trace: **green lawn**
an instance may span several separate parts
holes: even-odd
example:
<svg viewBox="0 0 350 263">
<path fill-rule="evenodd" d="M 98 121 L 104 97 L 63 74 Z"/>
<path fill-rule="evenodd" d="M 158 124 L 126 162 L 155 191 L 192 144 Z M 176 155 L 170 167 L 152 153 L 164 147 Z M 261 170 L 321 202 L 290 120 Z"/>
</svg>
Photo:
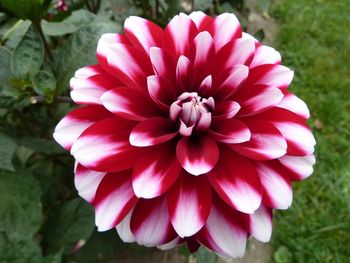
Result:
<svg viewBox="0 0 350 263">
<path fill-rule="evenodd" d="M 317 162 L 315 172 L 312 177 L 303 182 L 294 185 L 294 199 L 292 207 L 287 211 L 280 211 L 276 212 L 274 235 L 275 262 L 318 262 L 349 262 L 350 250 L 350 104 L 350 4 L 349 0 L 285 0 L 275 2 L 271 12 L 281 27 L 275 43 L 282 54 L 283 64 L 295 69 L 295 78 L 290 89 L 308 103 L 312 116 L 310 123 L 315 133 L 317 144 Z"/>
</svg>

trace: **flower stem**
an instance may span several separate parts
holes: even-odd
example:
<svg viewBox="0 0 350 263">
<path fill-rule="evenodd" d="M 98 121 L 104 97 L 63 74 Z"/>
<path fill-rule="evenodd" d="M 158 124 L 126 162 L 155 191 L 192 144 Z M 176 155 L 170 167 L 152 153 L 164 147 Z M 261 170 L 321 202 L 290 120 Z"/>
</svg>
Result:
<svg viewBox="0 0 350 263">
<path fill-rule="evenodd" d="M 50 61 L 54 60 L 53 59 L 53 57 L 49 46 L 42 29 L 40 21 L 38 23 L 34 23 L 33 21 L 33 26 L 35 27 L 39 34 L 44 44 L 44 48 L 48 58 L 49 58 Z"/>
</svg>

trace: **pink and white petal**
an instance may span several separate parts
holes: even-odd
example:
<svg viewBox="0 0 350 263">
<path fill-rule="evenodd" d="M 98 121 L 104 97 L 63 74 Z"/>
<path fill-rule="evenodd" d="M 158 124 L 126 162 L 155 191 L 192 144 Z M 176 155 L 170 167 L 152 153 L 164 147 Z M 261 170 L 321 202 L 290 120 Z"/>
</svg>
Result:
<svg viewBox="0 0 350 263">
<path fill-rule="evenodd" d="M 116 172 L 133 167 L 135 158 L 140 154 L 140 151 L 134 147 L 130 145 L 128 138 L 131 130 L 136 123 L 116 117 L 106 119 L 95 123 L 83 132 L 73 145 L 71 149 L 71 153 L 79 163 L 86 167 L 97 171 L 108 172 Z"/>
<path fill-rule="evenodd" d="M 279 104 L 282 100 L 284 96 L 282 92 L 279 88 L 263 85 L 256 85 L 244 88 L 239 90 L 235 95 L 235 100 L 237 100 L 241 106 L 241 109 L 238 116 L 248 116 L 257 114 L 263 111 L 273 107 Z"/>
<path fill-rule="evenodd" d="M 313 166 L 316 162 L 315 156 L 312 154 L 308 156 L 290 156 L 286 155 L 280 158 L 279 159 L 280 163 L 288 170 L 288 173 L 291 179 L 291 180 L 298 181 L 303 180 L 309 177 L 313 172 Z"/>
<path fill-rule="evenodd" d="M 97 58 L 99 63 L 106 72 L 112 73 L 108 65 L 107 58 L 109 52 L 110 45 L 117 43 L 130 44 L 130 43 L 125 35 L 120 34 L 106 33 L 101 36 L 98 42 L 97 49 Z"/>
<path fill-rule="evenodd" d="M 299 156 L 304 156 L 312 154 L 314 151 L 314 147 L 316 143 L 315 139 L 311 131 L 306 124 L 305 119 L 290 111 L 280 108 L 274 108 L 260 114 L 259 118 L 270 122 L 278 129 L 286 140 L 288 145 L 287 152 L 288 155 Z"/>
<path fill-rule="evenodd" d="M 247 66 L 243 65 L 236 65 L 226 70 L 218 77 L 217 84 L 219 84 L 215 94 L 214 97 L 219 99 L 220 100 L 224 100 L 226 99 L 236 92 L 239 88 L 246 80 L 248 76 L 249 72 L 249 70 Z"/>
<path fill-rule="evenodd" d="M 233 144 L 229 146 L 240 154 L 252 159 L 261 160 L 269 160 L 273 159 L 278 158 L 286 154 L 287 150 L 287 145 L 286 141 L 280 132 L 270 123 L 258 120 L 246 120 L 245 123 L 248 127 L 251 133 L 251 137 L 249 141 L 239 144 Z"/>
<path fill-rule="evenodd" d="M 133 192 L 131 181 L 131 174 L 130 170 L 120 172 L 116 173 L 109 173 L 104 177 L 99 185 L 97 190 L 96 195 L 94 202 L 95 212 L 95 221 L 98 231 L 105 231 L 110 229 L 114 227 L 120 223 L 135 205 L 137 201 L 137 199 Z"/>
<path fill-rule="evenodd" d="M 130 134 L 129 140 L 131 145 L 139 147 L 145 147 L 160 144 L 170 140 L 176 136 L 178 132 L 174 130 L 172 123 L 167 119 L 160 117 L 155 117 L 146 120 L 137 124 L 133 129 Z"/>
<path fill-rule="evenodd" d="M 167 79 L 171 82 L 175 82 L 176 65 L 175 61 L 173 59 L 167 52 L 160 48 L 156 47 L 151 47 L 150 50 L 150 58 L 155 74 L 162 77 Z"/>
<path fill-rule="evenodd" d="M 247 228 L 248 230 L 254 238 L 262 242 L 269 242 L 271 238 L 272 232 L 272 221 L 273 217 L 272 213 L 272 209 L 263 205 L 262 205 L 252 214 L 248 214 L 246 217 L 246 222 Z"/>
<path fill-rule="evenodd" d="M 198 91 L 202 96 L 209 96 L 211 94 L 212 90 L 212 77 L 213 76 L 209 75 L 208 76 L 204 78 L 199 86 Z"/>
<path fill-rule="evenodd" d="M 201 11 L 196 11 L 189 14 L 190 19 L 195 23 L 198 30 L 198 32 L 207 31 L 211 33 L 212 33 L 212 28 L 214 21 L 214 19 Z"/>
<path fill-rule="evenodd" d="M 183 172 L 179 178 L 175 186 L 172 188 L 168 194 L 168 206 L 170 219 L 175 230 L 178 235 L 183 238 L 192 236 L 198 232 L 203 227 L 208 217 L 211 206 L 211 187 L 205 176 L 200 176 L 196 177 Z"/>
<path fill-rule="evenodd" d="M 104 92 L 108 90 L 122 85 L 122 83 L 118 79 L 113 77 L 105 72 L 95 72 L 95 75 L 82 75 L 82 73 L 79 73 L 78 70 L 75 75 L 75 77 L 70 80 L 71 93 L 70 94 L 74 102 L 78 104 L 98 104 L 96 105 L 102 104 L 100 98 Z"/>
<path fill-rule="evenodd" d="M 163 251 L 166 250 L 172 249 L 174 248 L 183 242 L 183 239 L 178 236 L 176 238 L 169 242 L 163 245 L 157 246 L 157 248 Z"/>
<path fill-rule="evenodd" d="M 202 137 L 195 138 L 185 137 L 181 138 L 176 147 L 176 152 L 177 158 L 184 169 L 189 173 L 196 176 L 202 174 L 206 173 L 213 169 L 217 162 L 219 157 L 219 153 L 217 144 L 214 140 L 207 136 L 200 136 Z"/>
<path fill-rule="evenodd" d="M 163 109 L 169 110 L 171 103 L 175 101 L 176 97 L 176 91 L 174 85 L 169 81 L 165 78 L 160 76 L 154 75 L 147 77 L 147 79 L 148 93 L 155 103 Z"/>
<path fill-rule="evenodd" d="M 257 210 L 261 203 L 262 197 L 262 186 L 255 168 L 249 160 L 235 153 L 226 146 L 222 146 L 220 149 L 220 158 L 216 167 L 207 176 L 211 184 L 220 197 L 228 204 L 235 209 L 241 212 L 250 214 Z"/>
<path fill-rule="evenodd" d="M 293 112 L 306 120 L 310 117 L 310 113 L 308 108 L 304 101 L 303 101 L 299 98 L 293 94 L 288 92 L 284 91 L 284 96 L 282 100 L 277 106 L 280 108 L 286 109 L 287 110 Z"/>
<path fill-rule="evenodd" d="M 135 195 L 140 198 L 150 199 L 161 195 L 167 191 L 175 182 L 179 175 L 181 170 L 181 166 L 176 158 L 174 150 L 175 145 L 172 143 L 161 145 L 147 149 L 144 155 L 139 157 L 135 164 L 132 176 L 132 182 Z"/>
<path fill-rule="evenodd" d="M 249 72 L 249 76 L 244 84 L 247 86 L 255 85 L 259 84 L 277 87 L 277 88 L 286 89 L 292 81 L 294 74 L 294 72 L 288 68 L 284 66 L 275 64 L 265 64 L 252 68 Z"/>
<path fill-rule="evenodd" d="M 101 74 L 105 74 L 106 73 L 103 68 L 98 64 L 94 64 L 96 65 L 90 65 L 79 69 L 75 72 L 74 77 L 80 79 L 85 79 L 90 77 L 93 76 Z"/>
<path fill-rule="evenodd" d="M 217 141 L 232 144 L 236 144 L 245 142 L 249 141 L 251 137 L 251 133 L 249 129 L 242 121 L 235 119 L 221 119 L 219 120 L 215 120 L 215 121 L 212 125 L 208 133 L 211 137 Z"/>
<path fill-rule="evenodd" d="M 142 121 L 146 119 L 151 117 L 156 116 L 159 111 L 156 106 L 150 98 L 147 92 L 142 90 L 128 87 L 117 87 L 113 89 L 106 92 L 101 96 L 101 100 L 105 108 L 119 117 L 131 120 L 138 121 Z"/>
<path fill-rule="evenodd" d="M 198 132 L 204 132 L 209 128 L 211 123 L 212 117 L 211 113 L 206 112 L 201 114 L 196 127 Z"/>
<path fill-rule="evenodd" d="M 130 222 L 133 210 L 133 208 L 124 218 L 116 227 L 117 232 L 119 236 L 123 242 L 130 243 L 135 242 L 135 239 L 131 231 L 130 226 Z"/>
<path fill-rule="evenodd" d="M 83 88 L 79 89 L 75 89 L 71 90 L 70 95 L 73 101 L 77 104 L 84 104 L 82 105 L 91 104 L 102 105 L 100 98 L 106 90 L 105 89 L 97 88 Z"/>
<path fill-rule="evenodd" d="M 219 255 L 227 258 L 236 258 L 244 256 L 248 234 L 243 222 L 239 213 L 218 200 L 213 200 L 213 204 L 207 221 L 203 229 L 199 232 L 197 240 L 202 244 L 212 250 Z"/>
<path fill-rule="evenodd" d="M 279 163 L 276 161 L 272 162 L 256 162 L 256 168 L 259 175 L 264 192 L 263 199 L 263 203 L 268 206 L 272 208 L 279 209 L 288 209 L 291 205 L 293 196 L 291 184 L 290 180 Z"/>
<path fill-rule="evenodd" d="M 182 55 L 189 55 L 189 45 L 197 34 L 197 29 L 195 24 L 185 13 L 181 13 L 175 16 L 168 24 L 165 29 L 165 35 L 164 39 L 163 48 L 176 60 Z"/>
<path fill-rule="evenodd" d="M 280 64 L 281 62 L 281 57 L 280 53 L 273 48 L 265 45 L 258 45 L 255 51 L 253 60 L 252 61 L 248 67 L 252 68 L 265 64 Z"/>
<path fill-rule="evenodd" d="M 54 132 L 53 136 L 56 141 L 63 147 L 67 150 L 70 150 L 73 144 L 84 131 L 94 123 L 103 119 L 113 117 L 113 115 L 101 106 L 90 105 L 73 110 L 64 117 L 57 125 Z"/>
<path fill-rule="evenodd" d="M 75 171 L 74 183 L 79 195 L 83 198 L 90 203 L 92 203 L 95 197 L 96 191 L 99 185 L 99 184 L 106 174 L 105 172 L 99 172 L 89 169 L 85 167 L 80 164 L 77 164 Z"/>
<path fill-rule="evenodd" d="M 226 119 L 230 119 L 234 117 L 239 111 L 241 108 L 241 106 L 235 101 L 227 100 L 229 101 L 225 101 L 219 102 L 215 108 L 214 114 L 213 118 L 217 120 Z"/>
<path fill-rule="evenodd" d="M 163 34 L 163 30 L 157 25 L 150 21 L 140 17 L 134 16 L 129 16 L 124 23 L 124 28 L 125 34 L 129 40 L 133 43 L 134 46 L 143 48 L 148 55 L 151 47 L 160 47 L 162 43 Z"/>
<path fill-rule="evenodd" d="M 216 57 L 217 70 L 221 70 L 226 69 L 235 65 L 248 65 L 252 59 L 254 55 L 255 49 L 255 44 L 254 40 L 250 39 L 243 39 L 241 38 L 234 41 L 228 43 L 219 50 Z"/>
<path fill-rule="evenodd" d="M 229 42 L 242 36 L 242 30 L 239 22 L 237 18 L 234 14 L 230 13 L 224 13 L 216 17 L 213 23 L 214 41 L 217 50 L 218 50 L 222 47 Z"/>
<path fill-rule="evenodd" d="M 117 77 L 127 86 L 133 87 L 135 88 L 146 89 L 146 76 L 153 74 L 153 69 L 148 56 L 143 52 L 139 49 L 130 45 L 115 43 L 108 47 L 107 55 L 107 59 L 108 65 L 112 70 Z"/>
<path fill-rule="evenodd" d="M 213 65 L 212 63 L 208 63 L 208 61 L 213 61 L 215 54 L 215 47 L 212 38 L 208 31 L 203 31 L 197 35 L 193 41 L 193 45 L 191 48 L 191 59 L 193 63 L 194 67 L 194 74 L 195 80 L 194 82 L 198 85 L 201 83 L 203 79 L 211 73 Z"/>
<path fill-rule="evenodd" d="M 178 60 L 176 68 L 176 86 L 179 94 L 180 93 L 184 91 L 190 91 L 192 90 L 193 82 L 193 65 L 189 59 L 185 56 L 181 55 Z"/>
<path fill-rule="evenodd" d="M 176 234 L 171 224 L 168 211 L 166 198 L 158 197 L 159 198 L 147 199 L 140 199 L 137 204 L 133 212 L 130 223 L 131 229 L 137 243 L 149 247 L 158 246 L 166 244 L 176 238 Z"/>
</svg>

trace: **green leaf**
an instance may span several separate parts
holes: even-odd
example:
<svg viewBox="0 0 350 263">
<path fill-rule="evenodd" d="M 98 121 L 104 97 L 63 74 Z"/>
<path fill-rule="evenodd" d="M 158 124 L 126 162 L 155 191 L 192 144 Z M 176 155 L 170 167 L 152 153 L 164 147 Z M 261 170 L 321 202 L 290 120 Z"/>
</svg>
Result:
<svg viewBox="0 0 350 263">
<path fill-rule="evenodd" d="M 63 91 L 67 90 L 70 78 L 73 77 L 75 71 L 80 68 L 96 62 L 96 49 L 98 40 L 103 33 L 115 33 L 119 31 L 119 26 L 114 22 L 95 19 L 95 20 L 81 28 L 69 38 L 67 42 L 59 48 L 56 54 L 54 64 L 54 68 L 57 77 L 58 91 Z"/>
<path fill-rule="evenodd" d="M 52 97 L 55 91 L 57 83 L 56 82 L 55 76 L 50 72 L 46 71 L 39 71 L 33 78 L 32 83 L 33 81 L 33 87 L 35 92 L 40 95 Z"/>
<path fill-rule="evenodd" d="M 8 82 L 10 77 L 12 74 L 10 68 L 10 62 L 11 54 L 6 48 L 2 47 L 0 47 L 0 88 L 2 87 L 3 83 L 4 82 Z"/>
<path fill-rule="evenodd" d="M 2 132 L 0 132 L 0 168 L 12 171 L 14 171 L 14 168 L 12 162 L 12 158 L 15 151 L 17 147 L 17 144 L 13 138 Z"/>
<path fill-rule="evenodd" d="M 49 22 L 45 20 L 41 22 L 44 33 L 49 36 L 59 36 L 76 32 L 79 28 L 91 22 L 92 19 L 94 19 L 95 15 L 83 9 L 80 9 L 80 10 L 72 12 L 72 14 L 64 20 L 61 22 Z"/>
<path fill-rule="evenodd" d="M 24 175 L 18 175 L 11 173 L 1 172 L 0 177 L 0 232 L 3 231 L 10 239 L 21 240 L 29 240 L 38 230 L 42 220 L 42 209 L 40 199 L 41 192 L 37 182 L 32 176 Z"/>
<path fill-rule="evenodd" d="M 56 143 L 52 140 L 44 139 L 33 137 L 23 137 L 18 139 L 19 144 L 31 149 L 36 152 L 50 155 L 53 154 L 59 154 L 64 152 L 64 150 Z"/>
<path fill-rule="evenodd" d="M 25 240 L 10 239 L 4 232 L 0 232 L 0 263 L 10 263 L 14 262 L 19 263 L 28 263 L 41 262 L 42 255 L 41 254 L 41 250 L 39 246 L 33 239 L 29 238 Z"/>
<path fill-rule="evenodd" d="M 10 108 L 15 104 L 17 100 L 14 98 L 10 96 L 0 96 L 0 109 L 6 108 Z"/>
<path fill-rule="evenodd" d="M 44 0 L 15 0 L 17 1 L 11 0 L 1 0 L 0 6 L 1 6 L 19 18 L 24 19 L 29 19 L 33 21 L 40 21 L 42 13 L 42 7 Z"/>
<path fill-rule="evenodd" d="M 217 260 L 217 256 L 213 253 L 203 247 L 200 247 L 198 251 L 195 253 L 195 257 L 196 257 L 198 263 L 215 263 Z"/>
<path fill-rule="evenodd" d="M 28 79 L 36 74 L 40 69 L 44 61 L 44 46 L 41 38 L 39 34 L 33 26 L 31 26 L 24 37 L 20 42 L 15 49 L 11 59 L 11 65 L 12 71 L 16 77 L 24 79 Z"/>
<path fill-rule="evenodd" d="M 52 254 L 48 255 L 43 259 L 42 263 L 61 263 L 62 261 L 62 257 L 63 251 L 61 251 L 55 254 Z"/>
<path fill-rule="evenodd" d="M 2 31 L 2 37 L 1 42 L 5 44 L 3 45 L 10 50 L 14 50 L 15 48 L 23 38 L 31 25 L 31 21 L 27 20 L 10 20 L 5 26 L 4 31 Z"/>
<path fill-rule="evenodd" d="M 113 13 L 114 17 L 118 24 L 122 24 L 127 17 L 133 14 L 134 15 L 136 15 L 140 13 L 140 10 L 137 9 L 137 7 L 135 7 L 133 0 L 109 0 L 110 6 Z"/>
<path fill-rule="evenodd" d="M 198 10 L 207 10 L 211 8 L 213 8 L 213 1 L 211 0 L 196 0 L 194 1 L 195 5 L 195 8 L 193 9 Z"/>
<path fill-rule="evenodd" d="M 83 242 L 87 240 L 91 235 L 94 228 L 94 217 L 93 208 L 83 200 L 79 198 L 68 202 L 62 205 L 52 213 L 47 222 L 44 228 L 44 239 L 47 243 L 50 251 L 57 251 L 65 247 L 67 252 L 71 252 L 73 247 L 76 242 L 84 240 Z"/>
<path fill-rule="evenodd" d="M 31 157 L 34 152 L 33 150 L 24 146 L 21 145 L 17 147 L 16 154 L 21 163 L 24 165 L 26 164 L 27 160 Z"/>
<path fill-rule="evenodd" d="M 116 254 L 123 249 L 123 252 L 125 252 L 127 248 L 126 249 L 125 243 L 121 245 L 121 241 L 116 234 L 114 229 L 106 232 L 101 232 L 95 231 L 91 237 L 83 247 L 76 253 L 70 255 L 69 262 L 85 263 L 108 262 L 116 262 Z"/>
</svg>

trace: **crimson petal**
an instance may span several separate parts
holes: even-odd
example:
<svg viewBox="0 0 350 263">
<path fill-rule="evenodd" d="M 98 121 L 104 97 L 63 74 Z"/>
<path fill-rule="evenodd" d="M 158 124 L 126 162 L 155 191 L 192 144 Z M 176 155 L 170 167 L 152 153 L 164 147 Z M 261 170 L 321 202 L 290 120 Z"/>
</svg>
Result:
<svg viewBox="0 0 350 263">
<path fill-rule="evenodd" d="M 287 169 L 291 179 L 296 181 L 303 180 L 309 177 L 313 172 L 313 165 L 316 163 L 315 156 L 312 154 L 308 156 L 290 156 L 286 155 L 280 158 L 279 159 L 279 160 L 283 166 Z"/>
<path fill-rule="evenodd" d="M 75 170 L 75 175 L 74 180 L 75 186 L 78 191 L 79 195 L 86 200 L 91 203 L 93 202 L 96 192 L 97 189 L 99 184 L 106 174 L 105 172 L 99 172 L 89 169 L 85 167 L 80 164 L 77 164 L 77 166 Z"/>
<path fill-rule="evenodd" d="M 234 117 L 239 111 L 241 107 L 240 107 L 239 103 L 238 103 L 234 101 L 224 101 L 220 102 L 216 105 L 213 118 L 217 120 L 224 119 L 230 119 Z"/>
<path fill-rule="evenodd" d="M 72 145 L 85 130 L 96 122 L 108 118 L 113 117 L 113 115 L 102 107 L 100 106 L 90 105 L 73 110 L 64 117 L 57 125 L 54 132 L 53 136 L 56 141 L 63 147 L 67 150 L 71 150 Z"/>
<path fill-rule="evenodd" d="M 130 16 L 124 21 L 124 26 L 125 34 L 128 38 L 134 45 L 143 48 L 148 54 L 151 47 L 157 46 L 157 47 L 161 46 L 163 34 L 163 30 L 159 26 L 155 24 L 150 21 L 140 17 L 134 16 Z"/>
<path fill-rule="evenodd" d="M 158 111 L 152 100 L 151 100 L 146 92 L 142 90 L 128 87 L 117 87 L 113 89 L 106 92 L 102 95 L 101 100 L 105 108 L 111 112 L 123 118 L 138 121 L 142 121 L 146 119 L 157 115 Z"/>
<path fill-rule="evenodd" d="M 173 130 L 173 126 L 171 122 L 165 118 L 159 117 L 155 117 L 146 120 L 136 125 L 133 129 L 130 134 L 129 140 L 131 145 L 139 147 L 145 147 L 160 144 L 170 140 L 176 136 L 178 132 Z"/>
<path fill-rule="evenodd" d="M 245 89 L 240 89 L 234 96 L 235 100 L 239 102 L 241 109 L 238 115 L 241 116 L 246 116 L 255 115 L 270 108 L 277 106 L 282 100 L 284 96 L 281 90 L 275 87 L 268 86 L 264 85 L 256 85 L 252 86 L 243 88 Z"/>
<path fill-rule="evenodd" d="M 163 46 L 168 52 L 176 60 L 181 55 L 189 55 L 189 43 L 191 43 L 195 36 L 197 32 L 196 26 L 192 20 L 184 13 L 179 13 L 181 14 L 175 16 L 169 23 L 166 27 L 165 30 L 164 44 Z"/>
<path fill-rule="evenodd" d="M 257 172 L 258 172 L 264 192 L 263 199 L 263 203 L 268 206 L 272 208 L 281 209 L 285 209 L 289 208 L 292 202 L 292 191 L 290 179 L 288 177 L 284 172 L 281 166 L 276 160 L 272 162 L 262 162 L 256 163 Z"/>
<path fill-rule="evenodd" d="M 237 18 L 234 14 L 230 13 L 224 13 L 216 17 L 213 23 L 214 41 L 217 51 L 227 43 L 235 39 L 240 38 L 242 34 L 242 30 L 240 26 L 240 24 Z"/>
<path fill-rule="evenodd" d="M 130 225 L 133 234 L 137 243 L 149 247 L 163 245 L 171 241 L 176 237 L 176 233 L 172 227 L 169 216 L 166 199 L 162 197 L 150 199 L 140 199 L 135 208 L 132 214 Z"/>
<path fill-rule="evenodd" d="M 175 186 L 170 191 L 168 194 L 168 203 L 170 218 L 173 226 L 175 230 L 180 237 L 190 237 L 199 231 L 205 223 L 209 214 L 211 206 L 211 187 L 207 180 L 204 176 L 195 177 L 184 172 L 183 172 Z"/>
<path fill-rule="evenodd" d="M 94 203 L 96 216 L 95 221 L 99 231 L 105 231 L 110 229 L 114 227 L 121 222 L 124 218 L 135 205 L 137 201 L 137 199 L 133 192 L 131 182 L 130 171 L 126 170 L 121 172 L 115 173 L 108 173 L 102 180 L 98 187 L 95 198 Z"/>
<path fill-rule="evenodd" d="M 287 145 L 286 141 L 280 132 L 270 123 L 258 120 L 245 120 L 244 122 L 248 127 L 251 133 L 251 137 L 249 141 L 239 144 L 233 144 L 229 146 L 239 153 L 247 157 L 258 160 L 269 160 L 273 159 L 278 158 L 286 154 L 287 150 Z"/>
<path fill-rule="evenodd" d="M 176 98 L 176 93 L 174 85 L 165 78 L 164 78 L 160 76 L 153 75 L 148 77 L 147 80 L 148 91 L 150 96 L 154 101 L 156 103 L 163 109 L 169 110 L 169 106 Z"/>
<path fill-rule="evenodd" d="M 202 136 L 198 138 L 183 137 L 178 143 L 176 149 L 176 154 L 179 161 L 183 168 L 188 172 L 193 175 L 198 175 L 206 173 L 213 169 L 217 162 L 219 157 L 219 153 L 217 144 L 214 140 L 207 136 Z"/>
<path fill-rule="evenodd" d="M 135 158 L 140 154 L 140 151 L 130 145 L 128 138 L 131 130 L 135 123 L 127 120 L 116 117 L 100 121 L 86 129 L 73 145 L 71 149 L 71 153 L 79 163 L 88 168 L 99 171 L 108 172 L 114 172 L 119 171 L 133 167 Z"/>
<path fill-rule="evenodd" d="M 213 200 L 213 204 L 207 221 L 204 227 L 199 233 L 197 238 L 199 242 L 203 244 L 221 256 L 235 258 L 244 256 L 248 234 L 243 221 L 239 213 L 226 205 L 217 198 Z"/>
<path fill-rule="evenodd" d="M 247 159 L 236 154 L 227 147 L 222 147 L 220 150 L 220 159 L 216 167 L 208 174 L 208 178 L 215 190 L 224 201 L 237 210 L 246 213 L 253 213 L 260 206 L 262 198 L 262 187 L 255 168 Z"/>
<path fill-rule="evenodd" d="M 245 142 L 249 141 L 251 137 L 251 133 L 249 129 L 242 121 L 235 119 L 222 119 L 220 120 L 216 120 L 211 127 L 208 133 L 211 137 L 217 141 L 232 144 L 236 144 Z"/>
<path fill-rule="evenodd" d="M 271 237 L 272 231 L 272 220 L 273 216 L 272 213 L 272 209 L 267 207 L 263 205 L 262 205 L 252 214 L 250 214 L 246 215 L 246 223 L 248 231 L 249 231 L 254 238 L 262 242 L 269 242 Z"/>
<path fill-rule="evenodd" d="M 159 196 L 166 192 L 173 184 L 176 180 L 181 171 L 181 167 L 173 151 L 174 145 L 170 143 L 148 149 L 144 156 L 142 156 L 136 161 L 132 177 L 133 188 L 136 196 L 149 199 Z"/>
<path fill-rule="evenodd" d="M 258 115 L 261 120 L 267 121 L 273 124 L 280 132 L 286 140 L 288 145 L 287 150 L 287 155 L 300 156 L 304 156 L 312 154 L 314 151 L 314 147 L 316 143 L 315 139 L 304 118 L 288 110 L 276 107 L 262 113 Z"/>
<path fill-rule="evenodd" d="M 294 75 L 294 72 L 288 68 L 284 66 L 275 64 L 264 64 L 250 69 L 250 73 L 248 78 L 245 84 L 247 86 L 260 84 L 264 85 L 273 86 L 283 89 L 288 87 L 292 80 Z"/>
</svg>

